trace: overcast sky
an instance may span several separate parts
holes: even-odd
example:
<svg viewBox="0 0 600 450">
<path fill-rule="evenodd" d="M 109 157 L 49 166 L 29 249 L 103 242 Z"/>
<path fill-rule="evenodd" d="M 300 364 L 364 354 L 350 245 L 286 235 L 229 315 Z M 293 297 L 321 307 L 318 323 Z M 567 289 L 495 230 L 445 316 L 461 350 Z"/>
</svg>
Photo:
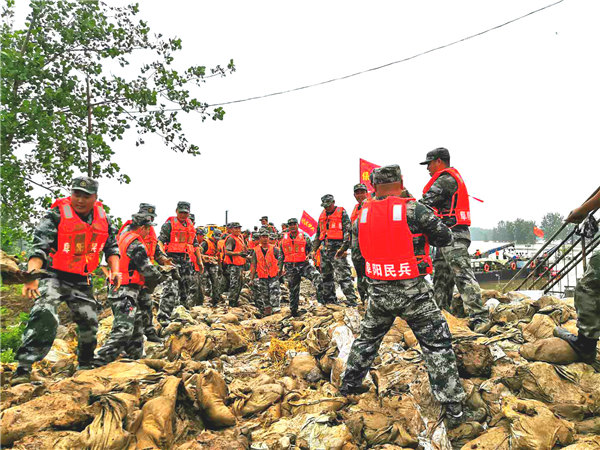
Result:
<svg viewBox="0 0 600 450">
<path fill-rule="evenodd" d="M 566 0 L 560 4 L 489 33 L 403 63 L 333 83 L 283 95 L 226 106 L 225 120 L 201 122 L 196 114 L 182 120 L 189 140 L 199 145 L 203 155 L 194 158 L 167 150 L 158 139 L 147 139 L 143 148 L 134 147 L 134 136 L 115 147 L 119 165 L 133 180 L 128 186 L 101 179 L 100 194 L 118 216 L 128 217 L 141 201 L 157 204 L 160 224 L 174 211 L 178 199 L 190 201 L 198 223 L 224 223 L 226 209 L 230 220 L 240 221 L 245 228 L 252 228 L 265 213 L 277 225 L 305 209 L 316 219 L 320 212 L 320 196 L 330 192 L 349 211 L 355 206 L 351 187 L 359 181 L 359 157 L 381 165 L 400 163 L 407 188 L 418 197 L 430 177 L 421 162 L 428 151 L 443 145 L 450 150 L 453 165 L 462 173 L 470 193 L 486 202 L 472 202 L 473 226 L 492 228 L 499 220 L 532 219 L 539 223 L 544 213 L 556 211 L 565 214 L 585 200 L 599 184 L 600 55 L 600 3 L 596 0 Z M 292 2 L 272 1 L 174 1 L 142 0 L 140 17 L 148 20 L 152 31 L 183 39 L 183 51 L 176 55 L 180 65 L 224 65 L 233 57 L 238 71 L 224 79 L 210 79 L 196 94 L 204 102 L 217 103 L 271 93 L 331 79 L 406 58 L 493 27 L 551 3 L 547 1 L 314 1 Z"/>
</svg>

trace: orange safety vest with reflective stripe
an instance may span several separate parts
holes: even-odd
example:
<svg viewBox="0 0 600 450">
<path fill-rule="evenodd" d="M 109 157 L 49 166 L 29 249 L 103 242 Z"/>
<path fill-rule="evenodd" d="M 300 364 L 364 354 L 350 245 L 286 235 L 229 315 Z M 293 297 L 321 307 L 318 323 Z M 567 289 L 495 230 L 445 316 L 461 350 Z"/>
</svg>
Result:
<svg viewBox="0 0 600 450">
<path fill-rule="evenodd" d="M 303 233 L 298 230 L 296 238 L 292 238 L 289 233 L 285 233 L 281 242 L 281 248 L 284 254 L 284 261 L 287 262 L 293 262 L 293 263 L 306 261 L 306 246 L 307 242 Z"/>
<path fill-rule="evenodd" d="M 426 254 L 417 256 L 414 251 L 413 238 L 420 236 L 413 234 L 410 230 L 407 222 L 406 207 L 408 203 L 416 200 L 391 196 L 381 200 L 371 200 L 363 209 L 359 217 L 359 242 L 361 253 L 365 260 L 365 273 L 369 278 L 379 280 L 400 280 L 417 278 L 420 274 L 418 266 L 420 259 L 428 263 L 430 270 L 431 262 L 428 250 L 428 244 L 426 244 Z"/>
<path fill-rule="evenodd" d="M 446 217 L 453 217 L 457 220 L 455 225 L 462 225 L 471 226 L 471 219 L 469 199 L 468 193 L 463 179 L 460 174 L 455 168 L 450 167 L 443 170 L 436 172 L 424 188 L 423 191 L 423 195 L 428 192 L 435 181 L 444 173 L 450 174 L 456 181 L 458 186 L 456 192 L 452 195 L 450 211 L 442 213 L 434 209 L 436 216 L 441 218 Z"/>
<path fill-rule="evenodd" d="M 184 253 L 191 254 L 189 249 L 193 244 L 196 233 L 195 229 L 190 219 L 186 219 L 186 227 L 175 217 L 170 217 L 167 221 L 171 223 L 171 230 L 169 242 L 165 244 L 165 251 L 169 253 Z"/>
<path fill-rule="evenodd" d="M 342 225 L 342 217 L 343 207 L 336 207 L 335 211 L 329 215 L 323 210 L 319 218 L 319 231 L 320 229 L 319 239 L 322 240 L 328 239 L 335 240 L 342 240 L 344 236 Z"/>
<path fill-rule="evenodd" d="M 82 275 L 87 275 L 95 270 L 99 266 L 100 253 L 103 249 L 109 235 L 109 227 L 105 211 L 101 202 L 95 202 L 93 213 L 93 220 L 91 226 L 83 221 L 72 208 L 70 196 L 56 200 L 51 207 L 58 207 L 61 215 L 58 227 L 57 250 L 51 254 L 52 260 L 52 268 L 65 272 Z"/>
<path fill-rule="evenodd" d="M 155 230 L 153 226 L 151 226 L 148 235 L 144 237 L 139 237 L 142 239 L 147 250 L 149 259 L 154 262 L 155 251 L 158 242 L 157 237 Z M 132 221 L 128 220 L 122 225 L 117 234 L 118 239 L 127 226 L 131 225 Z"/>
<path fill-rule="evenodd" d="M 234 256 L 232 257 L 225 254 L 224 259 L 225 264 L 232 264 L 237 266 L 241 266 L 246 263 L 246 259 L 240 256 Z M 234 248 L 233 252 L 238 253 L 246 250 L 246 247 L 244 243 L 243 237 L 241 236 L 230 235 L 235 241 L 236 244 Z M 225 246 L 224 249 L 225 252 Z"/>
<path fill-rule="evenodd" d="M 255 250 L 256 257 L 257 261 L 256 266 L 256 273 L 259 278 L 271 278 L 276 277 L 279 271 L 278 262 L 274 255 L 274 250 L 275 246 L 269 243 L 267 251 L 265 255 L 261 246 L 257 246 Z"/>
<path fill-rule="evenodd" d="M 129 231 L 119 235 L 118 240 L 119 250 L 121 255 L 119 263 L 119 270 L 122 276 L 121 284 L 123 285 L 134 284 L 142 286 L 144 285 L 144 278 L 137 270 L 129 271 L 130 258 L 127 254 L 127 249 L 135 240 L 139 240 L 146 248 L 147 253 L 148 252 L 148 248 L 143 238 L 134 231 Z"/>
</svg>

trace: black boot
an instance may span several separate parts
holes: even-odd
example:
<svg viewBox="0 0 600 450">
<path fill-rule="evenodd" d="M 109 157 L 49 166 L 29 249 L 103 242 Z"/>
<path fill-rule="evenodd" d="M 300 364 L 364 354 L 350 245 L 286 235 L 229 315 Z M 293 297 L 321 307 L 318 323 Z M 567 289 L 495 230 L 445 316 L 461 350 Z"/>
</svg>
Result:
<svg viewBox="0 0 600 450">
<path fill-rule="evenodd" d="M 96 345 L 96 341 L 91 343 L 80 343 L 78 349 L 78 370 L 87 370 L 95 368 L 94 361 L 94 352 Z"/>
<path fill-rule="evenodd" d="M 598 339 L 591 339 L 584 336 L 581 333 L 576 336 L 565 329 L 561 327 L 555 327 L 553 335 L 566 341 L 578 355 L 582 361 L 591 364 L 596 361 L 597 345 Z"/>
<path fill-rule="evenodd" d="M 339 392 L 341 395 L 346 397 L 350 395 L 359 395 L 368 392 L 370 388 L 369 387 L 364 385 L 354 386 L 350 386 L 346 384 L 342 383 L 341 387 L 339 388 Z"/>
<path fill-rule="evenodd" d="M 452 402 L 444 405 L 445 409 L 445 413 L 446 423 L 449 429 L 455 428 L 465 421 L 465 416 L 462 404 L 457 402 Z"/>
<path fill-rule="evenodd" d="M 17 385 L 31 382 L 31 375 L 29 367 L 22 366 L 18 366 L 10 381 L 10 385 L 13 386 Z"/>
<path fill-rule="evenodd" d="M 158 335 L 156 331 L 156 330 L 153 329 L 153 330 L 147 333 L 146 336 L 147 340 L 150 342 L 158 343 L 162 343 L 163 341 Z"/>
</svg>

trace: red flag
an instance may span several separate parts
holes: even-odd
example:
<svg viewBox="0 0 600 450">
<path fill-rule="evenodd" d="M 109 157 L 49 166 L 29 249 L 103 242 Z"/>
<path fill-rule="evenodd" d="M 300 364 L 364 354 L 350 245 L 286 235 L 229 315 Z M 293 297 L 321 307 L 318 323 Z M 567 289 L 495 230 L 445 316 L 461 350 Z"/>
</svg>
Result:
<svg viewBox="0 0 600 450">
<path fill-rule="evenodd" d="M 316 220 L 312 217 L 304 210 L 299 223 L 299 228 L 307 233 L 311 238 L 316 232 L 317 226 L 318 224 Z"/>
<path fill-rule="evenodd" d="M 381 167 L 380 165 L 374 164 L 360 158 L 360 165 L 359 163 L 360 173 L 360 182 L 366 185 L 369 193 L 374 192 L 374 189 L 372 185 L 369 180 L 369 176 L 373 169 Z"/>
<path fill-rule="evenodd" d="M 542 230 L 536 226 L 534 226 L 533 231 L 534 234 L 538 237 L 542 238 L 544 237 L 544 233 L 543 230 Z"/>
</svg>

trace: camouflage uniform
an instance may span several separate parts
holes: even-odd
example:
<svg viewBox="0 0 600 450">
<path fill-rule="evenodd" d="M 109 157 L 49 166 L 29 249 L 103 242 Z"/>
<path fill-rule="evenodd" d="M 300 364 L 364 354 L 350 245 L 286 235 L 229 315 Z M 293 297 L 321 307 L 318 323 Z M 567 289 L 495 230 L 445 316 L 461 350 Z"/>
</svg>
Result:
<svg viewBox="0 0 600 450">
<path fill-rule="evenodd" d="M 435 302 L 442 309 L 450 310 L 453 292 L 455 283 L 460 294 L 467 313 L 472 319 L 480 318 L 485 319 L 487 314 L 482 301 L 480 287 L 474 275 L 471 265 L 471 260 L 468 250 L 471 241 L 469 227 L 464 225 L 454 226 L 456 220 L 452 217 L 443 217 L 444 224 L 451 228 L 454 238 L 453 245 L 436 248 L 434 260 L 434 273 L 433 278 Z M 420 202 L 441 212 L 450 211 L 452 197 L 458 188 L 457 182 L 451 175 L 444 173 L 434 182 L 429 191 L 424 194 Z"/>
<path fill-rule="evenodd" d="M 240 293 L 242 288 L 244 265 L 240 265 L 228 264 L 229 289 L 228 300 L 229 306 L 238 306 Z M 229 251 L 234 251 L 235 245 L 235 240 L 232 236 L 228 236 L 225 246 L 225 249 Z"/>
<path fill-rule="evenodd" d="M 283 266 L 285 271 L 285 277 L 288 283 L 290 307 L 292 314 L 298 313 L 299 303 L 300 284 L 302 277 L 310 280 L 316 288 L 318 301 L 323 303 L 323 284 L 321 274 L 315 267 L 310 264 L 308 260 L 301 262 L 284 262 L 285 256 L 283 250 L 280 254 L 280 266 Z M 304 237 L 306 241 L 306 246 L 305 251 L 307 255 L 311 252 L 311 248 L 312 244 L 308 235 L 304 232 Z M 300 230 L 298 233 L 302 233 Z"/>
<path fill-rule="evenodd" d="M 95 365 L 107 364 L 113 361 L 123 352 L 130 358 L 135 359 L 141 358 L 143 354 L 144 335 L 143 331 L 144 325 L 142 306 L 139 301 L 141 286 L 134 284 L 129 284 L 120 287 L 117 291 L 111 290 L 109 297 L 114 318 L 111 331 L 104 345 L 97 352 Z M 125 251 L 130 258 L 129 270 L 130 274 L 135 270 L 139 271 L 144 277 L 146 291 L 150 294 L 161 279 L 161 275 L 156 267 L 152 265 L 144 245 L 138 240 L 134 240 Z"/>
<path fill-rule="evenodd" d="M 360 252 L 360 251 L 357 239 L 353 235 L 351 246 L 351 259 L 353 263 L 356 273 L 357 277 L 357 287 L 362 303 L 366 304 L 368 297 L 368 288 L 369 280 L 365 273 L 365 261 Z M 361 209 L 365 202 L 359 208 L 359 212 Z"/>
<path fill-rule="evenodd" d="M 196 273 L 192 263 L 187 253 L 175 253 L 167 252 L 167 256 L 172 260 L 178 271 L 178 277 L 170 277 L 165 283 L 159 307 L 157 318 L 160 324 L 164 326 L 168 325 L 172 311 L 176 306 L 181 305 L 188 307 L 193 300 L 192 296 L 194 292 L 195 276 Z M 168 221 L 162 225 L 158 239 L 164 244 L 170 242 L 171 228 L 171 223 Z M 193 246 L 198 248 L 198 243 L 195 237 Z"/>
<path fill-rule="evenodd" d="M 65 302 L 71 311 L 78 330 L 78 359 L 80 367 L 91 364 L 97 342 L 96 337 L 98 325 L 98 304 L 93 295 L 93 289 L 86 276 L 50 269 L 51 277 L 40 281 L 40 295 L 31 310 L 29 319 L 23 335 L 23 342 L 15 355 L 20 367 L 29 370 L 32 364 L 43 359 L 49 351 L 55 338 L 59 321 L 57 310 L 61 302 Z M 55 207 L 47 212 L 34 232 L 33 242 L 29 257 L 38 257 L 44 261 L 44 269 L 49 267 L 48 257 L 52 250 L 58 248 L 58 226 L 61 218 L 59 208 Z M 105 258 L 119 254 L 116 236 L 117 230 L 107 216 L 109 227 L 109 235 L 103 250 Z M 80 218 L 90 225 L 93 221 L 94 209 L 89 215 Z"/>
<path fill-rule="evenodd" d="M 431 285 L 421 276 L 413 279 L 388 281 L 371 279 L 369 285 L 369 299 L 365 316 L 361 324 L 360 336 L 353 343 L 343 376 L 342 389 L 354 389 L 360 386 L 378 352 L 382 340 L 398 316 L 406 320 L 417 339 L 421 347 L 433 394 L 440 403 L 459 403 L 466 397 L 459 377 L 448 325 L 432 297 Z M 422 233 L 427 236 L 431 244 L 445 246 L 452 242 L 452 234 L 429 209 L 415 202 L 407 204 L 406 212 L 409 229 L 414 234 Z M 415 254 L 423 253 L 424 242 L 423 238 L 414 238 Z M 353 227 L 353 233 L 358 234 L 358 228 L 356 223 Z"/>
<path fill-rule="evenodd" d="M 280 310 L 280 304 L 281 291 L 280 287 L 279 276 L 263 278 L 259 278 L 256 272 L 255 286 L 256 292 L 255 300 L 256 306 L 263 312 L 265 308 L 270 307 L 274 310 Z M 256 251 L 262 251 L 260 245 L 258 245 L 252 250 L 254 250 L 251 257 L 251 267 L 256 267 L 257 261 Z M 276 247 L 274 249 L 274 255 L 277 260 L 281 260 L 281 256 L 282 252 Z"/>
<path fill-rule="evenodd" d="M 596 251 L 589 260 L 587 269 L 583 277 L 578 281 L 575 291 L 575 305 L 578 317 L 577 325 L 579 332 L 587 338 L 596 340 L 600 338 L 600 252 Z"/>
<path fill-rule="evenodd" d="M 338 258 L 334 257 L 340 248 L 344 251 L 349 248 L 351 240 L 351 224 L 347 213 L 343 209 L 342 216 L 342 225 L 344 237 L 340 240 L 326 239 L 322 241 L 319 239 L 320 233 L 320 225 L 317 226 L 316 235 L 313 244 L 313 249 L 315 252 L 321 247 L 321 264 L 320 268 L 323 282 L 323 303 L 337 303 L 335 292 L 335 281 L 337 281 L 346 297 L 346 301 L 351 305 L 355 305 L 357 298 L 352 279 L 351 269 L 346 257 Z"/>
</svg>

